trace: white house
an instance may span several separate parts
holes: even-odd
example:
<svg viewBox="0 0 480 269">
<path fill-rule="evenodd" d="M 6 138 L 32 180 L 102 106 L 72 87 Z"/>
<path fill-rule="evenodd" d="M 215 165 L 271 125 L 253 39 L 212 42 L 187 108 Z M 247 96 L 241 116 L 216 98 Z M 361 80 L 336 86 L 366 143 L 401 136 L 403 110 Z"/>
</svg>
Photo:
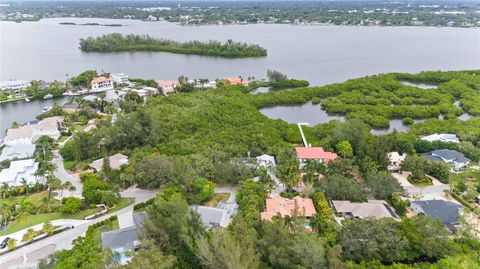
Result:
<svg viewBox="0 0 480 269">
<path fill-rule="evenodd" d="M 10 164 L 10 168 L 4 169 L 0 172 L 0 184 L 6 183 L 10 186 L 17 186 L 22 185 L 22 180 L 25 179 L 30 186 L 34 184 L 41 178 L 35 175 L 36 171 L 37 173 L 39 163 L 32 159 L 26 159 L 28 160 L 12 161 Z"/>
<path fill-rule="evenodd" d="M 23 159 L 32 157 L 34 153 L 35 149 L 35 145 L 33 144 L 29 144 L 27 145 L 22 145 L 8 146 L 3 149 L 0 155 L 0 162 L 7 160 Z"/>
<path fill-rule="evenodd" d="M 11 80 L 7 81 L 4 81 L 0 82 L 0 89 L 14 90 L 18 90 L 26 88 L 30 86 L 32 86 L 31 85 L 30 81 L 24 80 Z"/>
<path fill-rule="evenodd" d="M 268 168 L 266 169 L 275 167 L 275 160 L 273 156 L 265 154 L 262 155 L 257 157 L 256 156 L 257 162 L 257 166 L 259 167 Z"/>
<path fill-rule="evenodd" d="M 461 153 L 454 150 L 443 149 L 441 150 L 437 150 L 430 152 L 422 154 L 423 157 L 431 161 L 435 161 L 442 162 L 446 163 L 452 166 L 454 170 L 458 171 L 460 170 L 469 164 L 471 160 L 467 158 Z"/>
<path fill-rule="evenodd" d="M 436 133 L 434 134 L 422 137 L 421 139 L 427 141 L 432 142 L 437 141 L 455 143 L 460 143 L 460 141 L 458 137 L 454 134 L 443 134 L 445 133 L 439 134 Z"/>
<path fill-rule="evenodd" d="M 18 128 L 12 128 L 7 130 L 7 133 L 4 139 L 4 143 L 6 146 L 27 145 L 35 143 L 41 136 L 48 136 L 55 140 L 57 140 L 61 135 L 59 128 L 60 123 L 63 121 L 63 117 L 58 116 L 56 117 L 52 117 L 46 118 L 42 120 L 35 124 L 30 124 L 22 126 Z"/>
<path fill-rule="evenodd" d="M 126 74 L 122 73 L 113 73 L 115 74 L 111 74 L 110 76 L 115 83 L 122 84 L 127 84 L 129 82 L 129 78 Z"/>
<path fill-rule="evenodd" d="M 399 171 L 401 167 L 401 165 L 406 158 L 407 155 L 404 153 L 400 155 L 398 152 L 389 152 L 387 155 L 389 159 L 390 164 L 389 162 L 388 169 L 390 171 Z"/>
<path fill-rule="evenodd" d="M 113 81 L 111 77 L 107 78 L 102 76 L 94 78 L 91 82 L 91 91 L 96 92 L 100 92 L 109 90 L 113 90 L 114 88 Z"/>
</svg>

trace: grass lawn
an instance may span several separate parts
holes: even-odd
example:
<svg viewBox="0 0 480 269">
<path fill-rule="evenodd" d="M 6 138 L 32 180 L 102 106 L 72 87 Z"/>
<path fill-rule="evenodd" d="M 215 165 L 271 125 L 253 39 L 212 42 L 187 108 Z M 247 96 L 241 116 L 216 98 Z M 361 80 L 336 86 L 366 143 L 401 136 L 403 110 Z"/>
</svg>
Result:
<svg viewBox="0 0 480 269">
<path fill-rule="evenodd" d="M 118 229 L 119 227 L 118 221 L 116 218 L 115 220 L 106 222 L 106 223 L 94 229 L 91 235 L 92 235 L 92 239 L 100 244 L 101 244 L 101 234 L 104 232 Z"/>
<path fill-rule="evenodd" d="M 291 131 L 290 136 L 286 139 L 290 142 L 303 145 L 303 143 L 301 135 L 299 130 L 297 124 L 290 124 L 289 126 Z M 320 141 L 312 134 L 312 130 L 313 130 L 311 127 L 302 125 L 302 129 L 304 133 L 306 139 L 309 144 L 312 144 L 312 146 L 320 146 Z"/>
<path fill-rule="evenodd" d="M 462 181 L 467 178 L 477 180 L 477 181 L 480 180 L 480 170 L 474 170 L 470 171 L 466 171 L 461 173 L 450 173 L 450 180 L 453 182 Z"/>
<path fill-rule="evenodd" d="M 67 140 L 69 136 L 64 136 L 63 134 L 59 139 L 58 141 L 61 142 L 63 142 Z"/>
<path fill-rule="evenodd" d="M 45 205 L 46 204 L 42 201 L 47 198 L 48 194 L 48 191 L 44 191 L 36 193 L 30 194 L 27 197 L 26 195 L 18 196 L 0 200 L 0 204 L 7 204 L 11 206 L 13 206 L 19 204 L 22 199 L 25 199 L 32 204 L 34 208 L 37 208 Z M 50 201 L 50 207 L 53 208 L 60 206 L 61 206 L 61 201 L 57 200 L 52 197 Z"/>
<path fill-rule="evenodd" d="M 16 220 L 9 223 L 6 229 L 0 231 L 0 236 L 8 234 L 39 224 L 54 220 L 61 219 L 77 219 L 82 220 L 87 216 L 93 214 L 102 210 L 102 208 L 90 208 L 81 211 L 75 214 L 65 214 L 58 212 L 49 213 L 33 215 L 29 216 L 26 221 L 20 222 Z M 113 212 L 121 209 L 126 207 L 130 205 L 134 202 L 134 198 L 121 198 L 120 202 L 113 208 L 108 212 Z M 61 202 L 52 198 L 52 204 L 55 200 L 60 206 Z M 42 193 L 38 193 L 38 196 Z M 34 200 L 39 198 L 33 198 Z"/>
<path fill-rule="evenodd" d="M 221 202 L 226 202 L 229 198 L 231 194 L 229 193 L 215 193 L 214 197 L 209 201 L 205 203 L 205 206 L 213 207 L 217 207 L 218 203 Z"/>
</svg>

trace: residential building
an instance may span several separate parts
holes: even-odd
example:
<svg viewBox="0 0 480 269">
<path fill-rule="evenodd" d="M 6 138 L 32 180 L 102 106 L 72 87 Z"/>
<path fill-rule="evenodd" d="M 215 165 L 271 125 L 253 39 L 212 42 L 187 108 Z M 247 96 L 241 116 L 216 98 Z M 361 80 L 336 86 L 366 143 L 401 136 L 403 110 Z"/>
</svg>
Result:
<svg viewBox="0 0 480 269">
<path fill-rule="evenodd" d="M 63 117 L 59 116 L 46 118 L 42 120 L 35 124 L 29 124 L 16 128 L 7 129 L 7 133 L 4 139 L 4 144 L 8 146 L 23 145 L 32 144 L 36 142 L 41 136 L 48 136 L 55 140 L 57 140 L 61 135 L 59 130 L 61 122 L 63 122 Z"/>
<path fill-rule="evenodd" d="M 206 228 L 219 227 L 227 227 L 229 222 L 227 210 L 219 208 L 210 207 L 197 205 L 191 205 L 190 208 L 198 213 L 199 213 L 201 221 Z"/>
<path fill-rule="evenodd" d="M 383 200 L 369 200 L 366 202 L 353 202 L 341 200 L 332 200 L 331 202 L 332 208 L 336 213 L 342 217 L 347 218 L 368 218 L 370 217 L 378 219 L 383 218 L 398 218 L 393 209 L 389 206 L 387 202 Z"/>
<path fill-rule="evenodd" d="M 460 170 L 469 164 L 471 160 L 467 158 L 461 153 L 455 150 L 441 149 L 442 150 L 437 150 L 430 152 L 422 154 L 423 157 L 431 161 L 435 161 L 442 162 L 449 164 L 454 170 L 458 171 Z"/>
<path fill-rule="evenodd" d="M 223 80 L 231 84 L 236 85 L 244 85 L 244 82 L 242 78 L 238 77 L 226 77 L 228 78 L 224 78 Z"/>
<path fill-rule="evenodd" d="M 8 146 L 4 148 L 1 152 L 0 157 L 0 162 L 2 162 L 6 160 L 15 160 L 24 159 L 32 157 L 34 153 L 36 148 L 34 144 L 28 144 L 26 145 L 20 145 Z"/>
<path fill-rule="evenodd" d="M 115 83 L 120 84 L 127 84 L 129 82 L 129 78 L 126 74 L 122 73 L 113 73 L 115 74 L 111 74 L 110 76 Z"/>
<path fill-rule="evenodd" d="M 257 167 L 267 168 L 267 169 L 275 167 L 275 159 L 273 156 L 265 154 L 256 157 L 257 163 Z"/>
<path fill-rule="evenodd" d="M 175 80 L 156 80 L 157 85 L 162 88 L 162 91 L 164 95 L 167 95 L 175 92 L 177 87 L 181 85 L 180 84 L 179 81 Z"/>
<path fill-rule="evenodd" d="M 119 153 L 109 157 L 109 162 L 111 169 L 116 170 L 120 169 L 121 166 L 124 165 L 128 164 L 128 156 Z M 100 171 L 102 169 L 104 161 L 104 158 L 101 158 L 92 162 L 89 166 L 96 171 Z"/>
<path fill-rule="evenodd" d="M 265 212 L 261 212 L 261 220 L 271 220 L 275 216 L 279 215 L 283 217 L 286 216 L 291 216 L 295 213 L 299 216 L 309 218 L 317 213 L 312 200 L 308 198 L 303 198 L 299 196 L 294 197 L 293 199 L 289 199 L 278 196 L 266 199 L 266 207 Z M 297 212 L 294 211 L 297 210 Z"/>
<path fill-rule="evenodd" d="M 406 158 L 407 155 L 404 153 L 400 155 L 398 152 L 389 152 L 387 155 L 387 156 L 389 160 L 388 170 L 393 172 L 398 171 L 401 169 L 401 165 Z"/>
<path fill-rule="evenodd" d="M 421 136 L 421 140 L 423 140 L 431 142 L 437 141 L 444 142 L 456 143 L 460 143 L 460 141 L 458 137 L 454 134 L 443 134 L 445 133 L 438 134 L 436 133 L 434 134 L 422 137 Z"/>
<path fill-rule="evenodd" d="M 19 186 L 23 184 L 22 181 L 26 180 L 29 185 L 35 184 L 40 178 L 39 176 L 35 175 L 38 169 L 39 163 L 32 159 L 25 159 L 27 160 L 12 161 L 9 168 L 3 169 L 0 173 L 0 185 L 5 183 L 11 186 Z"/>
<path fill-rule="evenodd" d="M 105 94 L 105 101 L 111 103 L 117 102 L 123 99 L 127 93 L 127 92 L 120 90 L 107 90 Z"/>
<path fill-rule="evenodd" d="M 18 90 L 27 88 L 31 86 L 31 85 L 30 81 L 24 80 L 11 80 L 7 81 L 4 81 L 0 82 L 0 90 Z"/>
<path fill-rule="evenodd" d="M 459 204 L 444 200 L 426 200 L 422 201 L 411 201 L 410 205 L 413 211 L 414 211 L 418 214 L 424 214 L 429 216 L 433 218 L 439 219 L 451 230 L 455 230 L 459 225 L 459 219 L 460 213 L 464 207 Z"/>
<path fill-rule="evenodd" d="M 337 154 L 332 152 L 326 151 L 321 147 L 296 147 L 295 149 L 297 157 L 300 163 L 300 168 L 303 168 L 308 160 L 316 161 L 324 163 L 327 163 L 336 159 L 337 158 Z"/>
<path fill-rule="evenodd" d="M 112 78 L 108 77 L 109 78 L 101 76 L 94 78 L 91 82 L 91 91 L 94 92 L 101 92 L 114 89 L 114 86 Z"/>
</svg>

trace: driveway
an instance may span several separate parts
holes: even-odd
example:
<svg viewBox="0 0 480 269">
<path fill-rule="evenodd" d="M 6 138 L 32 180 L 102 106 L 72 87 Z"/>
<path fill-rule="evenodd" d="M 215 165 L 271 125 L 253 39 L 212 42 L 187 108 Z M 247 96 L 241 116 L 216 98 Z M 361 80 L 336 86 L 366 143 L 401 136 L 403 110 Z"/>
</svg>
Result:
<svg viewBox="0 0 480 269">
<path fill-rule="evenodd" d="M 229 199 L 225 202 L 230 203 L 236 203 L 236 196 L 238 187 L 216 187 L 214 191 L 216 193 L 230 193 L 230 196 Z"/>
<path fill-rule="evenodd" d="M 65 249 L 71 249 L 73 240 L 80 236 L 84 236 L 89 226 L 115 215 L 120 215 L 133 210 L 133 204 L 127 207 L 92 220 L 87 221 L 77 226 L 73 229 L 51 236 L 31 244 L 27 247 L 18 249 L 0 256 L 0 269 L 8 268 L 3 265 L 24 264 L 28 263 L 36 263 L 41 259 L 53 253 L 53 252 Z M 135 203 L 143 202 L 154 197 L 158 191 L 143 190 L 135 188 L 131 188 L 119 194 L 123 197 L 128 197 L 135 198 Z M 26 257 L 28 259 L 23 259 L 22 257 Z"/>
<path fill-rule="evenodd" d="M 59 154 L 58 150 L 54 150 L 56 151 L 53 151 L 55 157 L 54 157 L 53 161 L 56 168 L 56 170 L 53 175 L 62 181 L 62 183 L 69 181 L 71 182 L 73 186 L 75 186 L 76 190 L 72 192 L 65 190 L 63 192 L 63 197 L 73 196 L 76 197 L 82 197 L 82 192 L 83 186 L 81 181 L 79 177 L 70 173 L 66 171 L 63 165 L 63 159 L 61 155 Z"/>
<path fill-rule="evenodd" d="M 402 174 L 398 173 L 392 173 L 392 176 L 394 176 L 410 197 L 417 196 L 421 196 L 421 200 L 433 200 L 431 199 L 449 200 L 445 197 L 444 192 L 450 190 L 450 185 L 442 183 L 437 179 L 429 176 L 432 180 L 432 185 L 423 187 L 415 186 L 409 182 L 408 183 L 407 177 L 412 173 L 408 172 L 403 172 Z"/>
</svg>

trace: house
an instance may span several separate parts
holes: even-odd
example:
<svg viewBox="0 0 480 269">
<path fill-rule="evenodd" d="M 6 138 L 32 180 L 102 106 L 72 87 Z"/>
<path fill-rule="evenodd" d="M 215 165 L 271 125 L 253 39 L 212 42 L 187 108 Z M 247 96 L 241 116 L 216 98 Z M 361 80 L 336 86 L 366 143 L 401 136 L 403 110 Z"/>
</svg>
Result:
<svg viewBox="0 0 480 269">
<path fill-rule="evenodd" d="M 227 227 L 229 222 L 227 210 L 219 208 L 210 207 L 197 205 L 192 205 L 191 204 L 190 209 L 199 213 L 201 221 L 206 228 L 219 227 Z"/>
<path fill-rule="evenodd" d="M 55 140 L 57 140 L 61 135 L 59 130 L 61 122 L 63 122 L 63 117 L 59 116 L 46 118 L 42 120 L 35 124 L 29 124 L 22 126 L 18 128 L 12 128 L 7 130 L 7 133 L 4 139 L 4 144 L 8 146 L 23 145 L 32 144 L 36 142 L 41 136 L 48 136 Z"/>
<path fill-rule="evenodd" d="M 34 153 L 36 148 L 34 144 L 29 144 L 25 145 L 20 145 L 8 146 L 3 149 L 0 155 L 0 162 L 7 160 L 24 159 L 32 157 Z"/>
<path fill-rule="evenodd" d="M 109 157 L 109 162 L 111 169 L 118 170 L 123 165 L 129 164 L 128 163 L 128 156 L 119 153 Z M 89 166 L 96 171 L 100 171 L 101 170 L 103 166 L 104 158 L 102 158 L 92 162 Z"/>
<path fill-rule="evenodd" d="M 127 93 L 127 92 L 120 90 L 107 90 L 105 94 L 105 101 L 111 103 L 117 102 L 123 99 Z"/>
<path fill-rule="evenodd" d="M 26 180 L 29 185 L 35 184 L 40 178 L 39 176 L 35 175 L 38 169 L 39 163 L 32 159 L 25 159 L 27 160 L 12 161 L 9 168 L 3 169 L 0 173 L 0 185 L 5 183 L 11 186 L 18 186 L 22 185 L 22 180 Z"/>
<path fill-rule="evenodd" d="M 123 264 L 128 263 L 132 258 L 125 255 L 127 252 L 131 252 L 139 249 L 141 243 L 139 239 L 143 236 L 141 230 L 145 223 L 147 217 L 146 213 L 142 212 L 143 213 L 132 213 L 131 217 L 133 218 L 133 225 L 115 230 L 104 232 L 101 235 L 101 239 L 103 248 L 110 248 L 114 254 L 112 259 Z"/>
<path fill-rule="evenodd" d="M 442 150 L 437 150 L 430 152 L 422 154 L 423 157 L 431 161 L 435 161 L 442 162 L 446 163 L 452 166 L 454 170 L 458 171 L 465 167 L 467 165 L 468 165 L 471 160 L 467 158 L 461 153 L 455 150 L 441 149 Z"/>
<path fill-rule="evenodd" d="M 401 169 L 401 165 L 406 158 L 407 155 L 404 153 L 400 155 L 398 152 L 389 152 L 387 155 L 387 156 L 389 160 L 388 171 L 398 171 Z"/>
<path fill-rule="evenodd" d="M 167 95 L 175 92 L 175 90 L 180 84 L 178 80 L 155 80 L 158 86 L 162 88 L 162 91 L 164 95 Z"/>
<path fill-rule="evenodd" d="M 337 158 L 337 154 L 332 152 L 326 151 L 321 147 L 296 147 L 295 149 L 297 157 L 300 163 L 300 168 L 303 168 L 308 160 L 319 161 L 317 162 L 327 163 L 327 162 L 335 160 Z"/>
<path fill-rule="evenodd" d="M 413 211 L 414 211 L 418 214 L 421 213 L 430 216 L 430 217 L 439 219 L 451 230 L 455 230 L 459 225 L 459 217 L 460 213 L 464 207 L 459 204 L 444 200 L 426 200 L 422 201 L 411 201 L 410 205 Z"/>
<path fill-rule="evenodd" d="M 436 133 L 434 134 L 422 137 L 421 136 L 421 140 L 432 142 L 436 141 L 454 143 L 460 143 L 460 141 L 458 137 L 454 134 L 443 134 L 445 133 L 439 134 Z"/>
<path fill-rule="evenodd" d="M 273 156 L 265 154 L 256 157 L 257 163 L 257 167 L 268 168 L 266 169 L 275 167 L 275 160 Z"/>
<path fill-rule="evenodd" d="M 299 196 L 294 197 L 293 199 L 289 199 L 278 196 L 266 199 L 266 211 L 261 213 L 261 220 L 271 220 L 275 216 L 279 215 L 283 217 L 286 216 L 292 216 L 296 208 L 299 211 L 295 213 L 299 216 L 303 216 L 307 218 L 311 217 L 317 213 L 312 200 L 308 198 L 303 198 Z"/>
<path fill-rule="evenodd" d="M 387 202 L 383 200 L 369 200 L 366 202 L 353 202 L 341 200 L 331 200 L 332 209 L 339 215 L 345 218 L 366 218 L 370 217 L 378 219 L 383 218 L 398 218 L 393 209 L 389 206 Z"/>
<path fill-rule="evenodd" d="M 65 104 L 61 106 L 62 110 L 66 112 L 67 113 L 74 113 L 81 107 L 77 104 Z"/>
<path fill-rule="evenodd" d="M 236 85 L 244 85 L 244 82 L 242 78 L 238 77 L 226 77 L 228 78 L 224 78 L 223 80 L 231 84 Z"/>
<path fill-rule="evenodd" d="M 109 78 L 101 76 L 94 78 L 91 82 L 91 91 L 94 92 L 100 92 L 108 90 L 113 90 L 114 88 L 113 82 L 112 78 L 108 77 Z"/>
<path fill-rule="evenodd" d="M 0 82 L 0 90 L 18 90 L 27 88 L 31 86 L 31 85 L 30 81 L 24 80 L 10 80 L 8 81 L 4 81 Z"/>
<path fill-rule="evenodd" d="M 113 73 L 115 74 L 111 74 L 110 76 L 115 83 L 120 84 L 127 84 L 129 82 L 129 78 L 126 74 L 122 73 Z"/>
</svg>

